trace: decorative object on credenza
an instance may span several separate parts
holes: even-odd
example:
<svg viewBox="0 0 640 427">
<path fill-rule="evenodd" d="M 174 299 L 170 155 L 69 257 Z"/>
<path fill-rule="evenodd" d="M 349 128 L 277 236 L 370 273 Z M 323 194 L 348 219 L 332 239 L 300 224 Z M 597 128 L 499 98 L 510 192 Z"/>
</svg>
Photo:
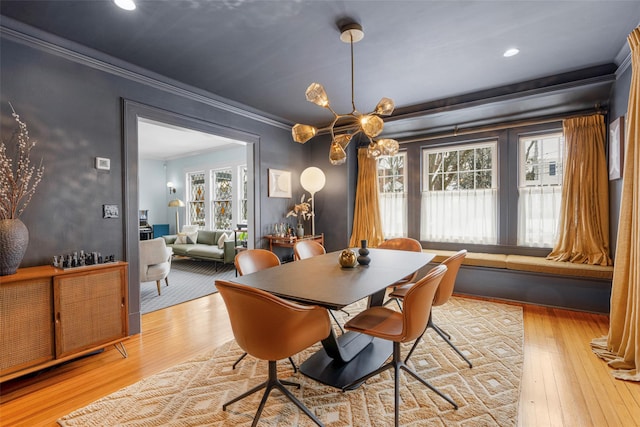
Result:
<svg viewBox="0 0 640 427">
<path fill-rule="evenodd" d="M 340 253 L 339 258 L 339 264 L 343 267 L 348 268 L 352 268 L 356 266 L 357 262 L 357 258 L 356 254 L 353 250 L 349 249 L 345 249 Z"/>
<path fill-rule="evenodd" d="M 0 141 L 0 276 L 15 274 L 25 254 L 29 239 L 28 229 L 19 218 L 29 203 L 44 173 L 42 162 L 37 166 L 31 163 L 30 157 L 31 151 L 36 146 L 36 141 L 30 141 L 27 126 L 9 103 L 12 111 L 12 115 L 18 126 L 12 134 L 10 141 Z M 15 146 L 15 152 L 7 151 L 10 143 Z"/>
<path fill-rule="evenodd" d="M 70 268 L 75 268 L 88 266 L 115 262 L 115 258 L 114 254 L 103 257 L 100 252 L 86 252 L 82 250 L 71 253 L 52 257 L 52 265 L 57 268 L 65 269 Z"/>
<path fill-rule="evenodd" d="M 361 246 L 358 251 L 359 255 L 357 258 L 357 262 L 361 265 L 365 266 L 369 265 L 371 260 L 369 256 L 368 256 L 370 252 L 369 251 L 367 247 L 367 240 L 361 240 Z"/>
<path fill-rule="evenodd" d="M 288 212 L 286 216 L 287 218 L 291 216 L 296 217 L 298 221 L 296 233 L 297 237 L 304 237 L 304 227 L 301 221 L 312 219 L 311 204 L 310 206 L 311 197 L 305 201 L 305 194 L 303 194 L 300 200 L 300 203 L 294 205 L 293 209 Z"/>
</svg>

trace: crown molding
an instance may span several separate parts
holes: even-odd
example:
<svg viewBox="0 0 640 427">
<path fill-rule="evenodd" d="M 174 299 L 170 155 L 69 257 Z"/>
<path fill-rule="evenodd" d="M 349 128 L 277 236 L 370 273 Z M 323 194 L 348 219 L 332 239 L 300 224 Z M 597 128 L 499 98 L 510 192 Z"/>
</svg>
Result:
<svg viewBox="0 0 640 427">
<path fill-rule="evenodd" d="M 291 126 L 280 118 L 270 117 L 267 114 L 203 90 L 187 85 L 118 59 L 76 43 L 45 32 L 3 16 L 0 25 L 0 37 L 20 43 L 77 63 L 95 69 L 144 85 L 211 106 L 218 109 L 278 128 L 289 130 Z"/>
</svg>

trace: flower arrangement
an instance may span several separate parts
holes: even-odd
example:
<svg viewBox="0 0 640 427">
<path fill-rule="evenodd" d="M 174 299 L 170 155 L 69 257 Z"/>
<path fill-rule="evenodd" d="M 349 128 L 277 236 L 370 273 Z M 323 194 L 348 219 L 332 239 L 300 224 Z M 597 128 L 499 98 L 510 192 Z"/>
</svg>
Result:
<svg viewBox="0 0 640 427">
<path fill-rule="evenodd" d="M 31 151 L 36 144 L 35 140 L 30 142 L 27 126 L 16 113 L 11 103 L 12 115 L 18 126 L 7 143 L 0 141 L 0 219 L 15 219 L 19 217 L 29 203 L 44 173 L 44 167 L 41 161 L 38 167 L 32 164 L 30 158 Z M 9 157 L 7 153 L 7 147 L 9 143 L 15 143 L 17 147 L 14 157 Z"/>
<path fill-rule="evenodd" d="M 295 204 L 293 209 L 287 213 L 286 217 L 295 216 L 293 217 L 298 217 L 299 221 L 302 219 L 307 220 L 311 219 L 313 215 L 310 204 L 311 198 L 309 198 L 305 202 L 305 194 L 303 194 L 300 200 L 300 204 Z"/>
</svg>

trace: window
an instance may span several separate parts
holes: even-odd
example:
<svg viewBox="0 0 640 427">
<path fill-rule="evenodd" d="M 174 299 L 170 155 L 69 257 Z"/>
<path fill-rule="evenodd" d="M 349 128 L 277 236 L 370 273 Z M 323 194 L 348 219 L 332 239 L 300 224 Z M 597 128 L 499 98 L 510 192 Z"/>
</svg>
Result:
<svg viewBox="0 0 640 427">
<path fill-rule="evenodd" d="M 206 190 L 205 181 L 205 172 L 201 171 L 196 172 L 187 173 L 187 179 L 189 191 L 188 195 L 189 199 L 187 204 L 189 224 L 196 225 L 204 228 L 206 219 L 205 210 L 205 195 L 206 197 L 205 188 Z"/>
<path fill-rule="evenodd" d="M 241 166 L 238 168 L 239 172 L 239 186 L 238 205 L 239 209 L 238 218 L 238 222 L 242 224 L 247 224 L 248 218 L 247 214 L 248 210 L 247 181 L 247 166 Z"/>
<path fill-rule="evenodd" d="M 423 149 L 421 214 L 420 237 L 422 241 L 445 242 L 458 242 L 482 244 L 497 244 L 497 140 L 487 142 L 452 146 L 447 147 Z"/>
<path fill-rule="evenodd" d="M 520 137 L 518 142 L 519 166 L 518 205 L 518 235 L 517 242 L 519 246 L 544 247 L 552 247 L 556 241 L 562 189 L 563 159 L 563 136 L 561 132 Z"/>
<path fill-rule="evenodd" d="M 232 201 L 233 192 L 232 177 L 232 169 L 224 169 L 211 171 L 212 195 L 213 229 L 229 230 L 232 229 L 233 218 Z"/>
<path fill-rule="evenodd" d="M 378 185 L 381 219 L 384 238 L 403 237 L 407 237 L 407 200 L 406 177 L 406 151 L 393 156 L 385 156 L 377 158 L 377 167 Z"/>
</svg>

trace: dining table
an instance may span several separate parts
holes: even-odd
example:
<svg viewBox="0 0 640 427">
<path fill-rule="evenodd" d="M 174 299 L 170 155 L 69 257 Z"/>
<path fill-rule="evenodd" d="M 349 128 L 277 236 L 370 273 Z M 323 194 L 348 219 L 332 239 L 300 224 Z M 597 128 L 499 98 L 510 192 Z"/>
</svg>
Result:
<svg viewBox="0 0 640 427">
<path fill-rule="evenodd" d="M 283 298 L 306 304 L 318 305 L 331 310 L 338 310 L 366 298 L 368 306 L 382 305 L 387 287 L 427 265 L 436 256 L 430 253 L 371 248 L 369 252 L 370 264 L 351 267 L 342 267 L 339 263 L 340 250 L 284 264 L 250 274 L 230 279 L 234 282 L 261 289 Z M 299 366 L 300 372 L 306 376 L 327 385 L 340 389 L 381 366 L 392 353 L 392 345 L 390 341 L 351 331 L 339 335 L 332 329 L 329 336 L 322 341 L 322 347 Z"/>
</svg>

